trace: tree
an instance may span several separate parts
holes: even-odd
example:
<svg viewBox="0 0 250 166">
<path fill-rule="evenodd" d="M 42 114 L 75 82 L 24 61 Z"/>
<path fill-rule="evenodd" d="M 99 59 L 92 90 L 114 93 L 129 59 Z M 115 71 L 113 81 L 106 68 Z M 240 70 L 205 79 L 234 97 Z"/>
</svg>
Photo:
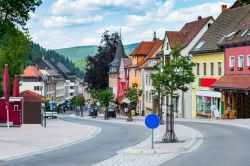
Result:
<svg viewBox="0 0 250 166">
<path fill-rule="evenodd" d="M 13 82 L 15 75 L 20 75 L 24 68 L 23 64 L 24 64 L 25 57 L 29 54 L 30 54 L 31 48 L 30 42 L 28 37 L 24 34 L 12 24 L 5 24 L 6 28 L 8 29 L 5 34 L 1 36 L 0 45 L 0 82 L 2 82 L 2 80 L 4 65 L 7 64 L 9 65 L 9 77 L 11 85 L 13 85 Z M 1 90 L 0 94 L 3 91 Z"/>
<path fill-rule="evenodd" d="M 133 86 L 126 89 L 125 91 L 125 95 L 128 99 L 130 102 L 130 107 L 129 109 L 127 121 L 133 121 L 131 114 L 131 112 L 132 106 L 136 106 L 138 102 L 139 97 L 142 95 L 142 90 L 138 89 L 139 88 L 135 85 L 133 85 Z"/>
<path fill-rule="evenodd" d="M 90 88 L 98 89 L 102 89 L 103 90 L 108 88 L 108 78 L 109 66 L 110 64 L 113 60 L 115 55 L 116 49 L 118 45 L 118 41 L 120 40 L 120 36 L 117 32 L 111 33 L 107 31 L 105 31 L 102 36 L 101 44 L 98 48 L 98 52 L 95 56 L 91 56 L 87 57 L 86 64 L 87 68 L 86 69 L 85 78 L 85 82 L 87 82 Z"/>
<path fill-rule="evenodd" d="M 19 25 L 23 27 L 25 26 L 30 17 L 30 12 L 34 12 L 36 8 L 42 4 L 42 1 L 40 0 L 0 0 L 0 26 L 6 23 L 13 23 Z"/>
<path fill-rule="evenodd" d="M 108 107 L 110 102 L 111 102 L 114 97 L 112 91 L 110 90 L 104 90 L 100 92 L 98 98 L 100 102 L 101 106 L 107 108 Z"/>
<path fill-rule="evenodd" d="M 250 4 L 250 0 L 238 0 L 242 3 Z"/>
<path fill-rule="evenodd" d="M 163 141 L 169 142 L 173 142 L 177 141 L 177 139 L 175 135 L 173 125 L 174 118 L 173 113 L 173 102 L 174 92 L 178 90 L 183 90 L 181 91 L 185 92 L 189 89 L 187 85 L 194 81 L 195 77 L 193 73 L 193 68 L 195 64 L 191 62 L 191 57 L 189 56 L 182 56 L 180 52 L 181 52 L 180 48 L 176 48 L 172 49 L 170 53 L 170 60 L 168 61 L 164 64 L 158 65 L 161 66 L 161 71 L 160 73 L 152 74 L 153 85 L 156 89 L 157 88 L 161 85 L 161 90 L 163 94 L 167 94 L 169 103 L 168 105 L 170 108 L 170 112 L 167 108 L 167 113 L 166 132 L 163 138 Z"/>
<path fill-rule="evenodd" d="M 75 96 L 72 100 L 72 103 L 73 105 L 76 109 L 76 114 L 79 115 L 79 111 L 81 110 L 82 114 L 83 117 L 83 109 L 80 108 L 83 108 L 81 107 L 85 105 L 85 101 L 84 96 L 80 95 L 77 95 L 79 96 Z M 80 109 L 77 109 L 78 108 Z"/>
</svg>

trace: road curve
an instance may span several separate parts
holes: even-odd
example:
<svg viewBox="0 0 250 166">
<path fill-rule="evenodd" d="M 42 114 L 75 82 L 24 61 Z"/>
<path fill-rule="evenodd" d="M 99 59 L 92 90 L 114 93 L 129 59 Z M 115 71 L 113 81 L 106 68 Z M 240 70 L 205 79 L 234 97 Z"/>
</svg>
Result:
<svg viewBox="0 0 250 166">
<path fill-rule="evenodd" d="M 94 126 L 102 128 L 102 132 L 95 137 L 89 140 L 82 142 L 78 144 L 56 150 L 24 158 L 10 161 L 6 162 L 0 160 L 0 166 L 46 166 L 58 166 L 56 165 L 65 166 L 78 166 L 80 165 L 89 166 L 107 159 L 117 154 L 116 152 L 127 147 L 137 144 L 148 137 L 150 134 L 146 128 L 141 126 L 133 125 L 127 125 L 114 123 L 96 122 L 98 121 L 82 120 L 68 117 L 64 117 L 60 119 L 70 122 L 81 124 L 85 124 Z"/>
<path fill-rule="evenodd" d="M 195 129 L 202 133 L 204 137 L 203 139 L 203 143 L 198 149 L 191 153 L 182 154 L 177 157 L 161 165 L 164 166 L 243 166 L 250 165 L 250 130 L 248 129 L 231 126 L 226 125 L 205 123 L 178 122 L 178 124 L 186 125 Z"/>
</svg>

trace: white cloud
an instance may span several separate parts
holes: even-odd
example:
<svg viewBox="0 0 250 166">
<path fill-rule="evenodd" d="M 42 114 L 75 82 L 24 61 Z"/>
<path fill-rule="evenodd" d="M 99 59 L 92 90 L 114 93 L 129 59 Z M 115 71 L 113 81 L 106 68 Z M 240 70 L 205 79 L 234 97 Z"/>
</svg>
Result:
<svg viewBox="0 0 250 166">
<path fill-rule="evenodd" d="M 100 34 L 101 34 L 106 30 L 114 32 L 114 31 L 119 32 L 120 32 L 121 29 L 121 32 L 123 35 L 128 34 L 134 31 L 134 28 L 126 26 L 106 26 L 104 27 L 99 29 L 98 32 Z"/>
<path fill-rule="evenodd" d="M 110 7 L 127 8 L 134 8 L 132 9 L 139 8 L 137 9 L 142 8 L 149 3 L 154 4 L 156 3 L 155 0 L 58 0 L 54 3 L 53 7 L 52 12 L 54 15 L 58 15 L 67 14 L 70 12 L 80 12 L 80 13 L 92 11 L 99 10 L 106 7 Z"/>
<path fill-rule="evenodd" d="M 126 21 L 128 25 L 135 26 L 143 25 L 156 22 L 159 23 L 165 22 L 166 23 L 175 23 L 186 22 L 195 20 L 199 16 L 207 17 L 208 16 L 212 16 L 215 18 L 220 14 L 221 10 L 221 6 L 222 4 L 226 4 L 230 6 L 230 4 L 222 1 L 214 3 L 206 3 L 187 8 L 183 8 L 175 10 L 173 10 L 175 4 L 175 0 L 167 0 L 156 8 L 151 11 L 147 11 L 145 15 L 129 15 L 125 16 Z"/>
<path fill-rule="evenodd" d="M 65 26 L 80 25 L 94 23 L 99 22 L 103 20 L 103 17 L 98 15 L 97 15 L 93 17 L 91 17 L 79 18 L 63 16 L 53 16 L 49 18 L 45 19 L 43 23 L 45 27 L 61 27 Z"/>
<path fill-rule="evenodd" d="M 90 45 L 99 45 L 100 44 L 100 40 L 102 39 L 96 38 L 83 38 L 85 39 L 81 40 L 80 44 L 85 46 Z"/>
<path fill-rule="evenodd" d="M 32 36 L 33 41 L 38 43 L 44 47 L 49 49 L 53 49 L 62 48 L 70 47 L 76 44 L 77 42 L 73 39 L 66 37 L 66 35 L 61 31 L 40 31 L 36 33 L 31 34 L 33 35 Z"/>
</svg>

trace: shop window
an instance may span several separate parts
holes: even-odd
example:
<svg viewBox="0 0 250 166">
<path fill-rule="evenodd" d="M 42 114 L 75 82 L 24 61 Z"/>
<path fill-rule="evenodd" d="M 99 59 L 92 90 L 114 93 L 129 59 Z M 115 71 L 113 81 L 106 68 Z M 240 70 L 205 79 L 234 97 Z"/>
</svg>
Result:
<svg viewBox="0 0 250 166">
<path fill-rule="evenodd" d="M 196 74 L 199 75 L 200 75 L 200 64 L 198 62 L 196 65 Z"/>
<path fill-rule="evenodd" d="M 218 62 L 218 75 L 221 76 L 222 74 L 222 63 L 220 62 Z"/>
<path fill-rule="evenodd" d="M 203 74 L 204 76 L 208 73 L 207 72 L 206 69 L 207 71 L 206 64 L 206 63 L 203 63 Z"/>
<path fill-rule="evenodd" d="M 229 59 L 229 67 L 232 72 L 234 70 L 235 58 L 234 56 L 230 56 Z"/>
<path fill-rule="evenodd" d="M 238 71 L 242 71 L 243 70 L 244 62 L 244 56 L 243 55 L 239 55 L 238 58 Z"/>
<path fill-rule="evenodd" d="M 211 73 L 210 73 L 212 77 L 214 74 L 214 63 L 210 63 L 210 69 Z"/>
</svg>

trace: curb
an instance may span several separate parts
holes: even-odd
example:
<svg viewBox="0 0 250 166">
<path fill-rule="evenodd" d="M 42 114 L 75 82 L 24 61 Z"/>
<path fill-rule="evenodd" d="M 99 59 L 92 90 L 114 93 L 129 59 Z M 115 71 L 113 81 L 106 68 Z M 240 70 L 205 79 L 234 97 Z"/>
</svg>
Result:
<svg viewBox="0 0 250 166">
<path fill-rule="evenodd" d="M 192 138 L 186 141 L 183 145 L 183 147 L 179 148 L 176 152 L 172 152 L 156 149 L 148 149 L 148 151 L 146 152 L 141 151 L 143 150 L 138 149 L 134 149 L 132 148 L 138 145 L 138 144 L 124 149 L 118 151 L 117 154 L 165 154 L 174 155 L 171 158 L 175 157 L 182 153 L 190 153 L 198 149 L 203 142 L 203 135 L 198 131 L 194 129 L 193 128 L 178 124 L 178 126 L 180 126 L 188 129 L 192 134 Z M 140 143 L 139 144 L 146 144 L 151 141 L 151 136 L 149 136 L 149 137 Z"/>
<path fill-rule="evenodd" d="M 99 134 L 102 130 L 101 128 L 96 127 L 96 128 L 92 133 L 87 136 L 75 139 L 76 140 L 69 141 L 63 144 L 52 146 L 44 148 L 37 150 L 32 151 L 30 152 L 18 154 L 7 156 L 9 157 L 4 157 L 0 158 L 0 161 L 8 161 L 23 158 L 32 156 L 55 150 L 62 148 L 69 147 L 69 146 L 77 144 L 85 141 L 94 137 Z"/>
</svg>

